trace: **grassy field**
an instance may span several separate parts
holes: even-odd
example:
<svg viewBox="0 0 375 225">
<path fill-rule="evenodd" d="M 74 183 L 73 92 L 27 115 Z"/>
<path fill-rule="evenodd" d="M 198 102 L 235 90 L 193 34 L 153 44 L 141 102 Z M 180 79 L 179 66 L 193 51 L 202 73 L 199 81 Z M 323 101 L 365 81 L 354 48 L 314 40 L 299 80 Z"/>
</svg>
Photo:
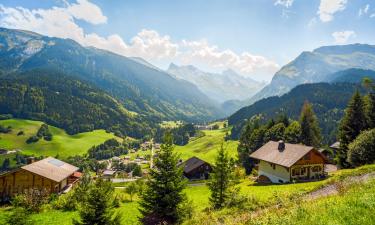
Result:
<svg viewBox="0 0 375 225">
<path fill-rule="evenodd" d="M 88 149 L 94 145 L 97 145 L 104 142 L 104 141 L 115 137 L 112 133 L 107 133 L 103 130 L 97 130 L 90 132 L 81 133 L 74 135 L 68 135 L 64 130 L 51 126 L 49 128 L 53 135 L 52 141 L 39 140 L 37 143 L 29 144 L 25 142 L 29 137 L 36 134 L 42 122 L 36 121 L 16 119 L 11 119 L 7 120 L 0 120 L 0 124 L 4 126 L 12 126 L 12 131 L 7 134 L 0 134 L 0 148 L 13 149 L 21 149 L 24 154 L 33 154 L 37 156 L 43 155 L 44 156 L 54 156 L 58 155 L 63 158 L 74 155 L 81 155 L 87 152 Z M 18 131 L 24 131 L 25 135 L 17 136 Z"/>
<path fill-rule="evenodd" d="M 197 185 L 197 183 L 192 183 L 197 186 L 189 185 L 185 191 L 188 197 L 192 202 L 195 213 L 193 220 L 185 222 L 188 224 L 215 224 L 220 221 L 223 224 L 238 224 L 233 222 L 240 218 L 242 222 L 253 224 L 365 224 L 374 224 L 375 218 L 373 211 L 375 208 L 375 182 L 364 185 L 351 185 L 348 190 L 339 195 L 307 202 L 303 201 L 293 202 L 290 197 L 297 196 L 310 192 L 330 183 L 339 181 L 349 176 L 357 175 L 375 171 L 375 165 L 355 169 L 343 170 L 331 174 L 330 178 L 322 181 L 294 184 L 272 185 L 258 185 L 248 179 L 244 179 L 239 185 L 241 195 L 254 198 L 257 202 L 265 207 L 266 213 L 261 215 L 255 220 L 248 221 L 250 213 L 250 210 L 227 209 L 215 212 L 202 211 L 209 206 L 209 197 L 210 193 L 206 185 Z M 77 212 L 67 212 L 48 209 L 48 206 L 41 214 L 34 214 L 30 217 L 38 224 L 49 224 L 53 225 L 64 224 L 71 224 L 71 219 L 77 217 Z M 133 202 L 129 202 L 129 197 L 120 189 L 116 189 L 116 193 L 124 200 L 121 205 L 117 210 L 122 216 L 122 224 L 126 225 L 131 224 L 137 224 L 140 215 L 138 209 L 138 199 L 136 196 Z M 10 212 L 12 208 L 0 208 L 0 223 L 1 225 L 5 218 Z M 267 212 L 267 205 L 271 206 L 277 203 L 284 205 L 278 209 L 273 208 Z M 354 223 L 354 218 L 360 219 L 360 223 Z M 363 215 L 363 218 L 358 218 L 358 215 Z M 278 202 L 281 198 L 285 201 Z"/>
<path fill-rule="evenodd" d="M 208 162 L 213 163 L 215 159 L 218 150 L 221 146 L 222 143 L 227 150 L 229 155 L 234 158 L 237 158 L 237 151 L 238 141 L 230 141 L 224 142 L 224 138 L 227 131 L 226 129 L 222 129 L 218 130 L 204 130 L 205 136 L 199 138 L 191 141 L 187 145 L 183 146 L 176 146 L 175 151 L 180 154 L 182 159 L 185 160 L 193 156 L 196 156 Z"/>
</svg>

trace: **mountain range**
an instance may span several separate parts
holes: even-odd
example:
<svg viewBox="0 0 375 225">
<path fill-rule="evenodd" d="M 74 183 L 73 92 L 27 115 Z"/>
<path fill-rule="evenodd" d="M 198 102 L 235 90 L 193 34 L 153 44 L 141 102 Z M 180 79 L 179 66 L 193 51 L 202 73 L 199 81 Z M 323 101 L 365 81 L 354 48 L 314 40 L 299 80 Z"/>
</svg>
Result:
<svg viewBox="0 0 375 225">
<path fill-rule="evenodd" d="M 375 70 L 375 46 L 364 44 L 353 44 L 349 45 L 329 46 L 320 47 L 310 52 L 307 51 L 302 53 L 295 59 L 280 69 L 274 76 L 271 82 L 259 92 L 246 102 L 249 104 L 253 103 L 261 99 L 272 96 L 280 96 L 286 93 L 299 84 L 325 82 L 330 81 L 333 73 L 352 68 L 362 69 Z"/>
<path fill-rule="evenodd" d="M 125 57 L 106 51 L 90 47 L 83 47 L 73 40 L 48 37 L 27 31 L 0 28 L 0 69 L 2 78 L 6 77 L 11 73 L 20 73 L 24 74 L 35 69 L 54 71 L 89 84 L 105 92 L 114 98 L 128 111 L 144 116 L 150 121 L 175 120 L 182 120 L 195 122 L 211 120 L 223 116 L 218 105 L 211 100 L 194 85 L 184 80 L 177 79 L 169 74 L 153 66 L 142 59 Z M 54 76 L 52 72 L 47 74 Z"/>
<path fill-rule="evenodd" d="M 248 99 L 258 92 L 262 88 L 265 86 L 265 83 L 258 82 L 250 78 L 245 77 L 238 74 L 234 71 L 229 69 L 224 71 L 221 73 L 211 73 L 202 71 L 195 67 L 191 65 L 185 66 L 178 66 L 172 63 L 168 68 L 167 72 L 173 75 L 179 79 L 188 81 L 194 84 L 205 94 L 212 99 L 221 104 L 227 101 L 232 100 L 244 100 Z"/>
</svg>

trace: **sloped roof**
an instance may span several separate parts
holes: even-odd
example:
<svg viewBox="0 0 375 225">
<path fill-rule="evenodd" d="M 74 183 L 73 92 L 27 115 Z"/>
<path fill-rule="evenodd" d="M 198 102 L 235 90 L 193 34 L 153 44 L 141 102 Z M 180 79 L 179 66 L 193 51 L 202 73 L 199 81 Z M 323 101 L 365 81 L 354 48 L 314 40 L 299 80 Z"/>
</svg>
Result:
<svg viewBox="0 0 375 225">
<path fill-rule="evenodd" d="M 280 165 L 288 168 L 295 164 L 299 160 L 309 152 L 314 149 L 314 147 L 297 144 L 293 144 L 285 143 L 285 148 L 282 152 L 278 148 L 279 143 L 274 141 L 270 141 L 251 154 L 250 157 L 256 159 Z"/>
<path fill-rule="evenodd" d="M 30 172 L 47 178 L 54 181 L 59 182 L 63 180 L 71 175 L 75 172 L 78 171 L 79 168 L 59 160 L 52 157 L 49 157 L 44 159 L 22 167 L 21 168 Z"/>
<path fill-rule="evenodd" d="M 184 173 L 188 173 L 199 167 L 204 164 L 208 164 L 208 163 L 202 160 L 197 157 L 193 156 L 195 157 L 192 157 L 187 160 L 181 164 L 184 168 Z"/>
<path fill-rule="evenodd" d="M 329 147 L 336 149 L 339 149 L 340 147 L 340 142 L 336 142 L 334 143 Z"/>
</svg>

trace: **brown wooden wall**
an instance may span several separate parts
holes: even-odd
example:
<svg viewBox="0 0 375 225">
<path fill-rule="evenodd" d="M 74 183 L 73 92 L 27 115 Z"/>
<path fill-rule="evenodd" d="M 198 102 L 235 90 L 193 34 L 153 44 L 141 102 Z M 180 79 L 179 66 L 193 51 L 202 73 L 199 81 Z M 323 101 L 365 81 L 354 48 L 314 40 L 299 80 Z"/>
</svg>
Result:
<svg viewBox="0 0 375 225">
<path fill-rule="evenodd" d="M 37 175 L 25 170 L 21 169 L 16 171 L 0 176 L 0 196 L 11 196 L 16 194 L 21 193 L 25 190 L 32 188 L 43 189 L 47 190 L 49 192 L 59 192 L 59 183 L 53 181 L 41 176 Z"/>
<path fill-rule="evenodd" d="M 320 153 L 315 150 L 313 150 L 306 154 L 306 156 L 301 159 L 294 164 L 295 165 L 300 165 L 317 164 L 324 164 L 326 160 L 325 159 Z"/>
</svg>

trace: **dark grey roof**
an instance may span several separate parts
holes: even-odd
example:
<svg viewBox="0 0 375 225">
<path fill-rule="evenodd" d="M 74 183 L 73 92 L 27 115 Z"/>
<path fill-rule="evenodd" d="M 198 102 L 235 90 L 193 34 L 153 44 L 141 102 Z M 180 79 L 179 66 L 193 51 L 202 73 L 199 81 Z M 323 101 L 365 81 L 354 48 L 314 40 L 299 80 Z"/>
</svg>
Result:
<svg viewBox="0 0 375 225">
<path fill-rule="evenodd" d="M 197 157 L 193 156 L 195 157 L 192 157 L 187 160 L 181 164 L 184 168 L 184 173 L 188 173 L 199 167 L 204 164 L 208 164 L 208 163 L 202 160 Z"/>
<path fill-rule="evenodd" d="M 288 168 L 295 164 L 299 160 L 309 152 L 314 149 L 314 147 L 297 144 L 293 144 L 285 143 L 285 148 L 283 151 L 279 151 L 278 148 L 279 142 L 270 141 L 264 145 L 260 148 L 251 154 L 250 157 L 256 159 L 280 165 Z"/>
</svg>

